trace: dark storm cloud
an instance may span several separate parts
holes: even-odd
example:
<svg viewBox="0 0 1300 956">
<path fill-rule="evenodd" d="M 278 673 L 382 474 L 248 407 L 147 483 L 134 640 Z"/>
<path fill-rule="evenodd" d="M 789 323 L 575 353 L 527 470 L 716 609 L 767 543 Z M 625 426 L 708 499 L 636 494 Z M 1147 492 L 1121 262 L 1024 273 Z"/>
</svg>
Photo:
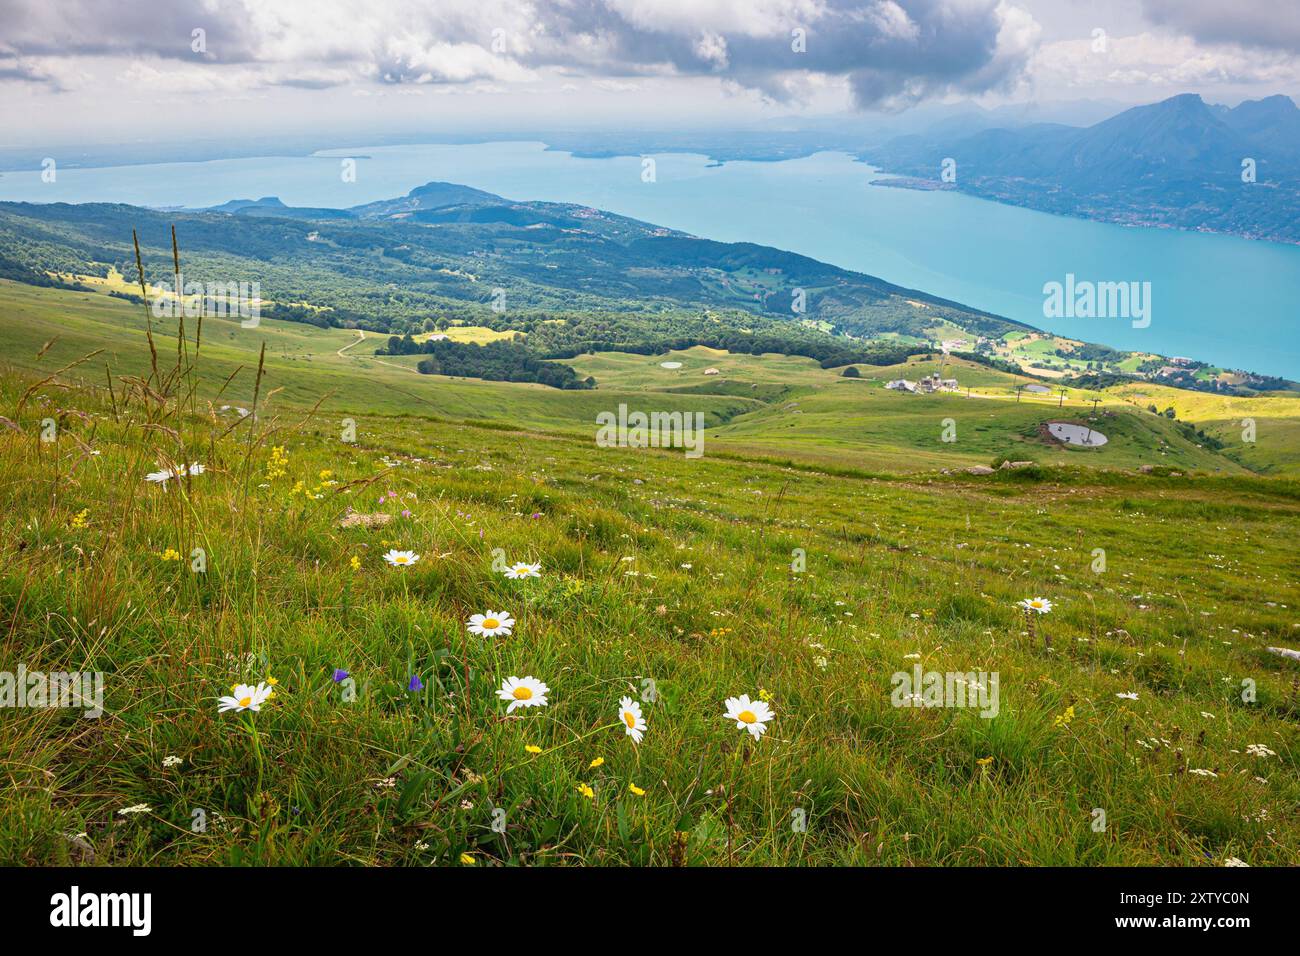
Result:
<svg viewBox="0 0 1300 956">
<path fill-rule="evenodd" d="M 548 37 L 591 37 L 605 54 L 601 62 L 590 64 L 611 71 L 635 72 L 666 62 L 682 73 L 722 74 L 751 86 L 768 87 L 771 75 L 794 70 L 848 76 L 860 105 L 873 105 L 913 91 L 952 88 L 975 91 L 1002 83 L 1023 67 L 1023 57 L 1013 57 L 1001 68 L 994 66 L 1002 22 L 997 1 L 956 3 L 945 0 L 900 0 L 896 3 L 865 3 L 858 0 L 829 0 L 818 14 L 801 19 L 795 9 L 781 30 L 758 36 L 745 32 L 718 30 L 715 43 L 706 29 L 694 35 L 674 29 L 631 23 L 601 0 L 579 0 L 574 4 L 546 8 L 542 16 Z M 576 44 L 568 43 L 529 58 L 536 63 L 572 63 Z M 805 31 L 804 52 L 793 50 L 792 30 L 797 26 Z"/>
<path fill-rule="evenodd" d="M 245 62 L 257 59 L 259 45 L 264 39 L 253 32 L 235 4 L 220 4 L 214 12 L 204 0 L 167 0 L 163 2 L 147 2 L 91 0 L 0 0 L 0 43 L 27 56 L 88 56 L 122 54 L 147 54 L 171 58 L 199 56 L 192 49 L 193 29 L 204 29 L 209 58 L 225 62 Z"/>
<path fill-rule="evenodd" d="M 1144 13 L 1153 23 L 1173 29 L 1205 44 L 1228 43 L 1294 52 L 1300 52 L 1300 4 L 1293 0 L 1258 3 L 1229 3 L 1224 0 L 1143 0 Z"/>
<path fill-rule="evenodd" d="M 532 5 L 451 0 L 425 4 L 284 0 L 251 13 L 250 0 L 174 0 L 170 2 L 67 0 L 56 5 L 42 0 L 0 0 L 0 17 L 5 23 L 4 42 L 14 56 L 142 55 L 194 62 L 277 64 L 273 83 L 317 85 L 320 64 L 344 64 L 360 75 L 391 83 L 440 83 L 512 78 L 523 69 L 553 68 L 591 77 L 666 74 L 721 77 L 779 99 L 810 77 L 846 77 L 859 106 L 898 105 L 950 91 L 976 93 L 1000 87 L 1020 75 L 1032 50 L 1034 22 L 1021 11 L 996 0 L 540 0 Z M 207 56 L 191 51 L 191 30 L 206 29 Z M 495 28 L 505 35 L 505 48 L 485 56 Z M 794 29 L 804 30 L 804 51 L 792 49 Z"/>
</svg>

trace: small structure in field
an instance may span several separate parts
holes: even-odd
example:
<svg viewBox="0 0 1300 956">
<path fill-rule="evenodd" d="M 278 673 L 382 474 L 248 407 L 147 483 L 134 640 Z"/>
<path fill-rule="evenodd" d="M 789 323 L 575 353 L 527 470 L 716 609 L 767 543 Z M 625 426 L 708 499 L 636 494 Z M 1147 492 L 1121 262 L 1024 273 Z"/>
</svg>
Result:
<svg viewBox="0 0 1300 956">
<path fill-rule="evenodd" d="M 1108 443 L 1108 437 L 1086 425 L 1068 422 L 1048 422 L 1047 428 L 1052 437 L 1065 444 L 1083 447 L 1099 447 Z"/>
<path fill-rule="evenodd" d="M 943 391 L 957 391 L 959 386 L 956 379 L 947 379 L 941 378 L 939 373 L 935 372 L 921 379 L 917 387 L 920 392 L 931 393 Z"/>
</svg>

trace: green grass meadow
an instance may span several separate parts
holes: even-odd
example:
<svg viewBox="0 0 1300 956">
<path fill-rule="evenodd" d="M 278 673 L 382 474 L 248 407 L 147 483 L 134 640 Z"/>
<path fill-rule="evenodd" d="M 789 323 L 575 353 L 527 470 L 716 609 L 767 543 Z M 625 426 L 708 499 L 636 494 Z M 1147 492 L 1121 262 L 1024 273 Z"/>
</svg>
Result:
<svg viewBox="0 0 1300 956">
<path fill-rule="evenodd" d="M 1300 665 L 1267 649 L 1300 645 L 1300 481 L 1250 472 L 1251 459 L 1196 447 L 1169 421 L 1110 394 L 1094 419 L 1113 441 L 1098 451 L 1066 450 L 1037 436 L 1042 421 L 1090 419 L 1091 401 L 1015 402 L 1013 378 L 981 367 L 956 371 L 987 397 L 898 395 L 880 383 L 930 368 L 863 369 L 857 381 L 808 360 L 691 350 L 672 356 L 581 356 L 571 364 L 601 383 L 589 392 L 439 378 L 376 362 L 370 342 L 339 354 L 357 334 L 264 321 L 256 330 L 217 320 L 183 342 L 155 322 L 151 357 L 143 309 L 112 298 L 0 284 L 0 671 L 102 672 L 105 713 L 93 720 L 74 709 L 0 707 L 0 862 L 12 865 L 1045 865 L 1277 866 L 1300 860 Z M 594 416 L 619 405 L 706 413 L 706 454 L 596 446 Z M 969 707 L 895 707 L 893 674 L 926 671 L 997 674 L 997 716 Z M 763 698 L 776 715 L 758 740 L 724 717 L 726 698 Z M 548 704 L 508 712 L 495 691 L 512 675 L 546 682 Z M 233 685 L 275 679 L 275 694 L 259 711 L 217 712 Z M 490 610 L 514 616 L 510 636 L 475 637 L 465 622 Z M 638 701 L 649 727 L 637 745 L 619 718 L 621 697 Z M 978 477 L 962 469 L 1006 457 L 1037 464 Z M 189 461 L 205 471 L 159 485 L 146 474 Z M 540 563 L 540 578 L 507 580 L 501 561 Z M 1016 603 L 1040 595 L 1055 606 L 1030 622 Z M 389 567 L 388 549 L 416 551 L 416 565 Z M 957 441 L 940 440 L 943 418 L 955 419 Z"/>
</svg>

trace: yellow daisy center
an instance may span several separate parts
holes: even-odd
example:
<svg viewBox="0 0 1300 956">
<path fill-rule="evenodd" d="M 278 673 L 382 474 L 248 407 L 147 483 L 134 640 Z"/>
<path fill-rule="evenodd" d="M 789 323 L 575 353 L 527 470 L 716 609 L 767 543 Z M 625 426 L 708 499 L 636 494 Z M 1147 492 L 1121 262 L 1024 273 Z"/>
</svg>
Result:
<svg viewBox="0 0 1300 956">
<path fill-rule="evenodd" d="M 245 696 L 239 700 L 239 706 L 245 708 L 250 707 L 253 698 Z"/>
<path fill-rule="evenodd" d="M 635 728 L 636 723 L 636 719 L 634 715 L 630 710 L 623 713 L 623 718 L 628 728 Z"/>
<path fill-rule="evenodd" d="M 398 556 L 394 558 L 396 564 L 407 564 L 409 559 L 405 556 Z"/>
<path fill-rule="evenodd" d="M 527 700 L 533 698 L 533 692 L 528 686 L 517 686 L 512 693 L 514 698 L 518 700 Z"/>
<path fill-rule="evenodd" d="M 494 629 L 500 626 L 500 622 L 495 618 L 485 618 L 482 623 L 482 627 L 486 629 Z"/>
<path fill-rule="evenodd" d="M 745 710 L 738 715 L 737 719 L 745 723 L 755 723 L 757 719 L 756 715 L 751 711 Z"/>
</svg>

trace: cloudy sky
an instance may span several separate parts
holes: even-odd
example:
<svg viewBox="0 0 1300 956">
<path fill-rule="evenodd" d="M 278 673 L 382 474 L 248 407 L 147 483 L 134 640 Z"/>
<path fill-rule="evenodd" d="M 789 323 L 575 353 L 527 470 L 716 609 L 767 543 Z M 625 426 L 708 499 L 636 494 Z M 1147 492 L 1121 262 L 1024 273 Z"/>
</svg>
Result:
<svg viewBox="0 0 1300 956">
<path fill-rule="evenodd" d="M 209 137 L 370 130 L 451 132 L 511 128 L 743 126 L 779 116 L 903 110 L 925 103 L 970 100 L 989 107 L 1009 102 L 1098 99 L 1137 103 L 1188 91 L 1225 103 L 1281 92 L 1300 97 L 1300 4 L 1180 0 L 705 0 L 57 0 L 0 0 L 0 111 L 10 143 L 147 141 L 205 134 Z"/>
</svg>

